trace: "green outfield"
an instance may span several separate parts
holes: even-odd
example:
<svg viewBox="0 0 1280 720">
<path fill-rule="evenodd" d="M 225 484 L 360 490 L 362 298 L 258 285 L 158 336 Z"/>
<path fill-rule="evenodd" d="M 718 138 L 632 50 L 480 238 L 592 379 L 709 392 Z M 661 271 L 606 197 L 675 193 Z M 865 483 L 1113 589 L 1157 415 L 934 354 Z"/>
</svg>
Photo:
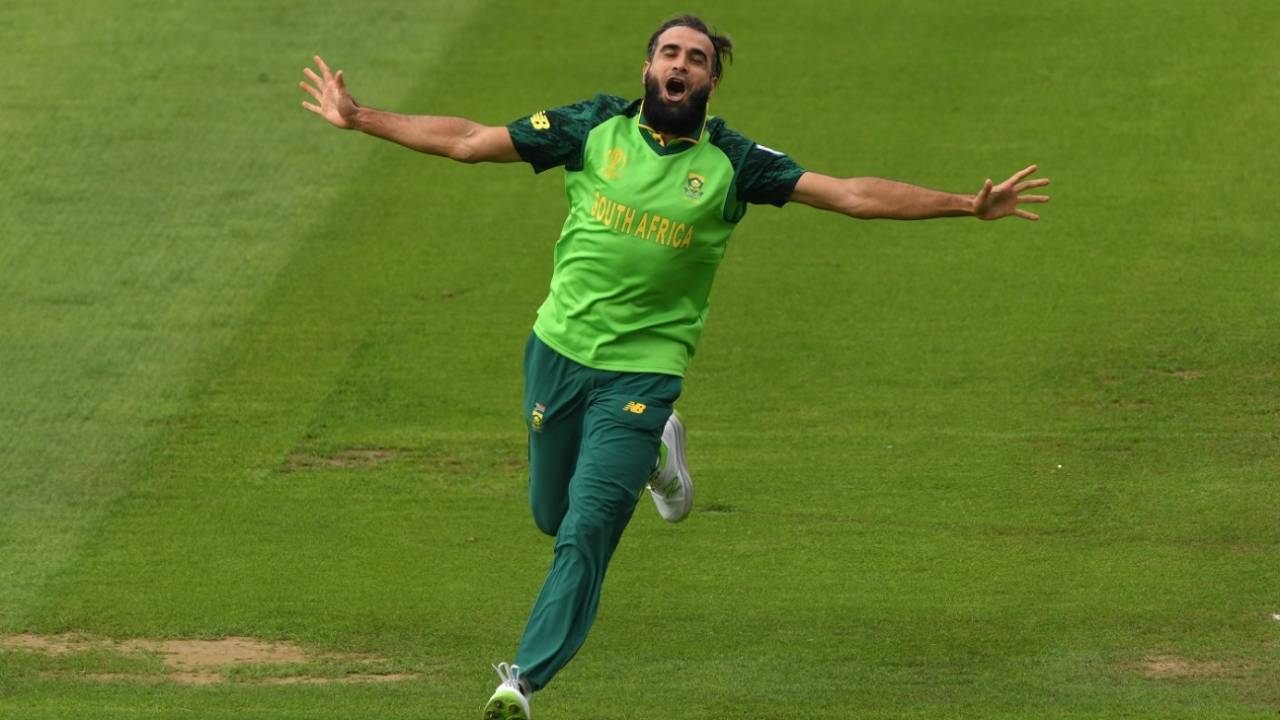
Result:
<svg viewBox="0 0 1280 720">
<path fill-rule="evenodd" d="M 1043 221 L 858 222 L 802 207 L 754 207 L 734 237 L 712 298 L 713 310 L 682 400 L 698 497 L 688 522 L 668 526 L 644 499 L 612 565 L 596 627 L 579 657 L 533 703 L 537 720 L 1275 718 L 1280 706 L 1280 251 L 1270 180 L 1280 163 L 1280 8 L 1272 0 L 1013 3 L 703 1 L 694 7 L 562 2 L 8 2 L 0 8 L 0 718 L 453 718 L 475 720 L 496 680 L 489 663 L 510 660 L 552 552 L 528 515 L 520 366 L 524 342 L 546 288 L 564 207 L 562 176 L 517 166 L 462 166 L 333 128 L 301 108 L 300 73 L 317 51 L 344 74 L 358 102 L 410 112 L 463 115 L 494 124 L 603 91 L 639 96 L 644 41 L 667 14 L 694 9 L 734 37 L 738 52 L 711 107 L 737 129 L 823 173 L 883 176 L 970 193 L 1034 161 L 1053 182 Z M 259 652 L 208 660 L 227 637 Z M 206 654 L 182 665 L 179 641 Z"/>
</svg>

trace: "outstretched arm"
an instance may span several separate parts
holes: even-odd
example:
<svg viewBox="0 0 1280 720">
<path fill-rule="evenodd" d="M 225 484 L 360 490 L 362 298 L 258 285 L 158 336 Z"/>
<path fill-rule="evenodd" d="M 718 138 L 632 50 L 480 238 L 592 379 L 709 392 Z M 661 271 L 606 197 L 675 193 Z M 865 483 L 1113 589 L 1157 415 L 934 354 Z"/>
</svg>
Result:
<svg viewBox="0 0 1280 720">
<path fill-rule="evenodd" d="M 313 97 L 319 105 L 303 100 L 303 107 L 321 116 L 337 128 L 356 129 L 371 135 L 392 141 L 414 150 L 463 162 L 515 162 L 521 160 L 506 128 L 499 126 L 486 126 L 464 118 L 421 115 L 406 115 L 365 107 L 356 103 L 346 88 L 342 70 L 333 73 L 320 56 L 314 58 L 319 74 L 308 67 L 303 70 L 307 80 L 300 81 L 299 86 Z"/>
<path fill-rule="evenodd" d="M 914 220 L 958 216 L 975 216 L 987 221 L 1013 215 L 1029 220 L 1039 220 L 1039 215 L 1019 208 L 1020 203 L 1047 203 L 1050 197 L 1043 195 L 1022 195 L 1023 191 L 1048 185 L 1048 178 L 1025 180 L 1038 169 L 1033 164 L 996 186 L 988 178 L 979 192 L 973 195 L 949 193 L 884 179 L 871 177 L 839 178 L 808 172 L 800 177 L 789 200 L 863 219 L 885 219 Z"/>
</svg>

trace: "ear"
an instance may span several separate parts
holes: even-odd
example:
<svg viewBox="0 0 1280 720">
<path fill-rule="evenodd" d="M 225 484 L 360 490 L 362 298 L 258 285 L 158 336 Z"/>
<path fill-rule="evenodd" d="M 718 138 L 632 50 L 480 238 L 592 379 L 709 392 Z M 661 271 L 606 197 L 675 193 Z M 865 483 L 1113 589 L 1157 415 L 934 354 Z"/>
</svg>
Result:
<svg viewBox="0 0 1280 720">
<path fill-rule="evenodd" d="M 650 67 L 650 63 L 647 59 L 642 67 L 642 85 Z"/>
<path fill-rule="evenodd" d="M 718 87 L 720 77 L 713 77 L 711 80 L 711 89 L 709 95 L 714 96 Z"/>
</svg>

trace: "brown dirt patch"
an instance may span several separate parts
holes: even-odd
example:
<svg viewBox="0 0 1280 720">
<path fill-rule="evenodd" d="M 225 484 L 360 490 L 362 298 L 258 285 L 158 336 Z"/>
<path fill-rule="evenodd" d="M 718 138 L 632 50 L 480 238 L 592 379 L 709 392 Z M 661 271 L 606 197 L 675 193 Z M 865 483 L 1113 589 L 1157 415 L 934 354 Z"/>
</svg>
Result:
<svg viewBox="0 0 1280 720">
<path fill-rule="evenodd" d="M 1185 369 L 1163 371 L 1166 375 L 1186 381 L 1202 378 L 1205 374 L 1203 371 Z"/>
<path fill-rule="evenodd" d="M 140 650 L 159 653 L 167 666 L 177 671 L 195 671 L 227 665 L 276 663 L 281 664 L 303 663 L 308 661 L 308 655 L 295 645 L 284 643 L 271 643 L 247 637 L 231 637 L 218 640 L 130 640 L 118 644 L 119 648 L 127 652 Z"/>
<path fill-rule="evenodd" d="M 1249 670 L 1244 665 L 1237 663 L 1198 660 L 1174 655 L 1148 655 L 1142 662 L 1141 673 L 1148 678 L 1160 679 L 1169 678 L 1202 678 L 1219 677 Z"/>
<path fill-rule="evenodd" d="M 153 675 L 118 673 L 82 673 L 49 671 L 40 673 L 40 677 L 53 680 L 68 679 L 84 679 L 102 682 L 136 682 L 150 684 L 157 684 L 168 681 L 168 677 L 163 675 Z"/>
<path fill-rule="evenodd" d="M 285 643 L 270 643 L 248 637 L 230 637 L 216 640 L 130 640 L 116 644 L 116 649 L 126 652 L 150 652 L 159 654 L 170 672 L 169 679 L 180 684 L 205 685 L 223 682 L 224 678 L 216 669 L 221 667 L 256 664 L 295 664 L 309 662 L 308 656 L 299 647 Z"/>
<path fill-rule="evenodd" d="M 231 637 L 213 640 L 171 640 L 133 639 L 119 641 L 76 633 L 41 635 L 27 633 L 0 637 L 0 648 L 39 653 L 51 657 L 95 651 L 129 655 L 151 653 L 159 655 L 167 671 L 162 679 L 181 684 L 204 685 L 226 682 L 223 670 L 250 665 L 294 666 L 325 661 L 343 661 L 362 665 L 387 662 L 385 658 L 369 655 L 313 652 L 287 642 L 271 642 L 249 637 Z M 412 679 L 417 674 L 403 673 L 380 674 L 364 672 L 332 677 L 297 675 L 265 678 L 259 681 L 265 684 L 378 683 Z M 158 680 L 154 675 L 119 673 L 80 673 L 79 677 L 104 681 L 139 680 Z"/>
<path fill-rule="evenodd" d="M 403 454 L 403 450 L 388 448 L 351 448 L 329 455 L 322 455 L 309 452 L 295 451 L 286 458 L 285 469 L 292 471 L 319 468 L 373 468 L 395 459 Z"/>
<path fill-rule="evenodd" d="M 85 652 L 96 649 L 94 642 L 88 638 L 72 633 L 47 636 L 32 634 L 22 634 L 4 637 L 0 637 L 0 648 L 4 648 L 36 652 L 49 656 L 57 656 L 81 652 Z"/>
</svg>

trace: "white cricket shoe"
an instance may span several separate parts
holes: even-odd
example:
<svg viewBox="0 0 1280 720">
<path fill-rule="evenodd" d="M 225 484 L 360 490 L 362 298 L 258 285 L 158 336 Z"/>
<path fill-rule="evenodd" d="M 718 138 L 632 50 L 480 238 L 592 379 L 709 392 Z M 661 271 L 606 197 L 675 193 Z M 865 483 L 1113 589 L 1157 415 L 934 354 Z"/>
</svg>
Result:
<svg viewBox="0 0 1280 720">
<path fill-rule="evenodd" d="M 529 720 L 530 716 L 529 703 L 521 687 L 520 667 L 503 662 L 493 666 L 502 681 L 484 707 L 483 720 Z"/>
<path fill-rule="evenodd" d="M 662 518 L 671 523 L 680 522 L 688 516 L 693 504 L 693 483 L 686 464 L 685 449 L 685 427 L 679 415 L 673 411 L 664 428 L 658 459 L 648 484 L 649 491 Z"/>
</svg>

